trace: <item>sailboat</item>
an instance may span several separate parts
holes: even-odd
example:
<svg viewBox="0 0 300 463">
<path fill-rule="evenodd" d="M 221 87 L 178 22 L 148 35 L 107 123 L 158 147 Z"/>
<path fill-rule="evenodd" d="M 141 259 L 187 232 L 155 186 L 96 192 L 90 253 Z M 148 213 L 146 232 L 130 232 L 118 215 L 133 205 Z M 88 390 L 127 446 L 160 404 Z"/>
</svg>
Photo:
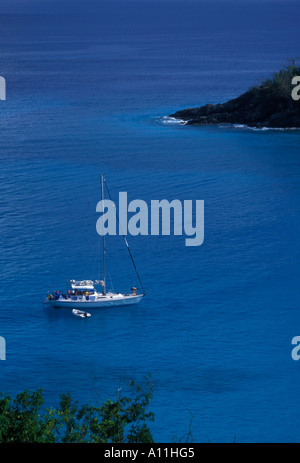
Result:
<svg viewBox="0 0 300 463">
<path fill-rule="evenodd" d="M 102 239 L 103 243 L 102 247 L 103 251 L 102 261 L 103 265 L 103 275 L 102 280 L 68 280 L 65 294 L 58 291 L 50 292 L 45 302 L 55 308 L 86 309 L 111 307 L 112 306 L 126 306 L 138 303 L 145 296 L 145 292 L 128 244 L 125 236 L 123 235 L 128 251 L 142 289 L 140 294 L 135 286 L 131 287 L 131 291 L 127 293 L 121 293 L 106 290 L 106 250 L 105 237 L 103 234 Z M 104 199 L 104 182 L 110 199 L 110 194 L 105 179 L 101 173 L 101 193 L 102 199 Z M 97 287 L 102 288 L 97 290 Z"/>
</svg>

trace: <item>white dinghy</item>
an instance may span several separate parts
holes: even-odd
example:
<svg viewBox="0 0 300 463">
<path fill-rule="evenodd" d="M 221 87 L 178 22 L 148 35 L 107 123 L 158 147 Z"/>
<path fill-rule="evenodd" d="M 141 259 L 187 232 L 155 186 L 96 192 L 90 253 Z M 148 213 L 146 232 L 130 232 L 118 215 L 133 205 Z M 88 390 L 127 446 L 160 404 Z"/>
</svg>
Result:
<svg viewBox="0 0 300 463">
<path fill-rule="evenodd" d="M 87 312 L 76 309 L 73 309 L 72 312 L 74 315 L 79 317 L 84 318 L 91 317 L 91 314 Z"/>
</svg>

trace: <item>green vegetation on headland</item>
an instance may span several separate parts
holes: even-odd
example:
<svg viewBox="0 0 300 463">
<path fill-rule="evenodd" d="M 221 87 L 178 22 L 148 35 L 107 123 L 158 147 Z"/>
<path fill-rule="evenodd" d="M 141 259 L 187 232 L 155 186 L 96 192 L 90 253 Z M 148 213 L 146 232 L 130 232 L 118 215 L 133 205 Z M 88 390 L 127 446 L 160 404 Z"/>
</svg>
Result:
<svg viewBox="0 0 300 463">
<path fill-rule="evenodd" d="M 266 80 L 259 85 L 255 85 L 238 97 L 222 104 L 208 104 L 204 106 L 196 108 L 190 108 L 179 111 L 169 116 L 186 121 L 187 125 L 241 124 L 259 128 L 265 127 L 274 128 L 300 128 L 300 100 L 295 100 L 292 96 L 292 91 L 296 88 L 292 83 L 292 79 L 296 76 L 300 76 L 300 66 L 296 65 L 295 60 L 291 60 L 288 64 L 278 72 L 274 74 L 272 78 Z"/>
<path fill-rule="evenodd" d="M 19 394 L 13 399 L 8 395 L 0 397 L 0 443 L 152 443 L 153 439 L 147 422 L 155 420 L 153 413 L 147 411 L 153 392 L 151 383 L 148 378 L 144 388 L 131 381 L 132 397 L 120 397 L 119 390 L 115 401 L 109 400 L 97 407 L 89 405 L 83 405 L 79 407 L 77 402 L 72 400 L 69 394 L 61 395 L 58 409 L 51 408 L 43 409 L 44 401 L 41 389 L 33 392 L 25 391 Z"/>
</svg>

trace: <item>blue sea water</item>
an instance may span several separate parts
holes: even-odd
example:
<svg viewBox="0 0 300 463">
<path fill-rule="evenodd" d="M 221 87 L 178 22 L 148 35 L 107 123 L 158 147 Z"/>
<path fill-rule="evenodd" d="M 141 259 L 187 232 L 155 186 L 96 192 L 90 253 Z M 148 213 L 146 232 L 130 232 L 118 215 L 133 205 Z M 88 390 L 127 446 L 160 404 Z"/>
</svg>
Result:
<svg viewBox="0 0 300 463">
<path fill-rule="evenodd" d="M 142 384 L 144 375 L 151 373 L 155 393 L 150 407 L 156 418 L 151 427 L 156 442 L 184 440 L 193 413 L 192 431 L 194 442 L 300 442 L 299 364 L 291 358 L 291 339 L 299 334 L 299 131 L 251 130 L 244 127 L 191 127 L 175 124 L 165 116 L 185 107 L 222 102 L 234 97 L 278 70 L 280 66 L 299 54 L 299 2 L 250 2 L 136 1 L 114 2 L 14 3 L 2 4 L 0 18 L 0 73 L 7 81 L 7 101 L 0 101 L 1 210 L 0 239 L 1 284 L 0 335 L 6 339 L 6 361 L 0 361 L 0 391 L 14 395 L 25 389 L 43 388 L 47 404 L 56 406 L 60 393 L 68 392 L 81 403 L 93 403 L 114 396 L 119 386 L 126 395 L 130 379 Z M 205 240 L 201 247 L 185 247 L 184 236 L 128 236 L 128 241 L 148 295 L 137 307 L 94 310 L 90 319 L 77 319 L 68 311 L 50 309 L 42 303 L 49 289 L 61 289 L 68 278 L 95 278 L 99 276 L 99 237 L 96 232 L 96 205 L 100 198 L 99 174 L 104 173 L 114 199 L 120 191 L 128 191 L 128 200 L 175 199 L 205 200 Z M 114 288 L 125 289 L 137 281 L 121 236 L 107 238 L 109 270 Z"/>
</svg>

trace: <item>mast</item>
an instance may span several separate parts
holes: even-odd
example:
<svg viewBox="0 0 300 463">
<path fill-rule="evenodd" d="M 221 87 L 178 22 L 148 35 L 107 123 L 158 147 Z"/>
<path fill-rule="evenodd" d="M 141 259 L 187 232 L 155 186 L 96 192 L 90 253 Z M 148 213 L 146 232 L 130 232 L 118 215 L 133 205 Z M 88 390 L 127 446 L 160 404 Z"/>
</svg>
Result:
<svg viewBox="0 0 300 463">
<path fill-rule="evenodd" d="M 121 229 L 121 233 L 125 242 L 127 249 L 131 259 L 133 265 L 137 276 L 144 294 L 145 295 L 146 293 L 144 288 L 139 274 L 131 252 L 126 238 L 124 234 Z M 109 190 L 107 184 L 106 180 L 105 183 L 105 185 L 108 196 L 112 202 L 112 198 Z M 120 223 L 119 218 L 117 212 L 116 213 L 116 218 L 119 225 L 120 227 Z M 103 189 L 103 185 L 102 183 L 102 187 Z"/>
<path fill-rule="evenodd" d="M 104 284 L 103 285 L 103 290 L 102 294 L 105 295 L 106 295 L 106 253 L 105 240 L 105 236 L 103 232 L 103 238 L 102 236 L 103 242 L 103 280 Z M 103 186 L 104 180 L 102 173 L 101 175 L 101 198 L 103 202 L 104 198 L 104 184 Z M 103 214 L 104 212 L 104 202 L 103 204 Z"/>
</svg>

